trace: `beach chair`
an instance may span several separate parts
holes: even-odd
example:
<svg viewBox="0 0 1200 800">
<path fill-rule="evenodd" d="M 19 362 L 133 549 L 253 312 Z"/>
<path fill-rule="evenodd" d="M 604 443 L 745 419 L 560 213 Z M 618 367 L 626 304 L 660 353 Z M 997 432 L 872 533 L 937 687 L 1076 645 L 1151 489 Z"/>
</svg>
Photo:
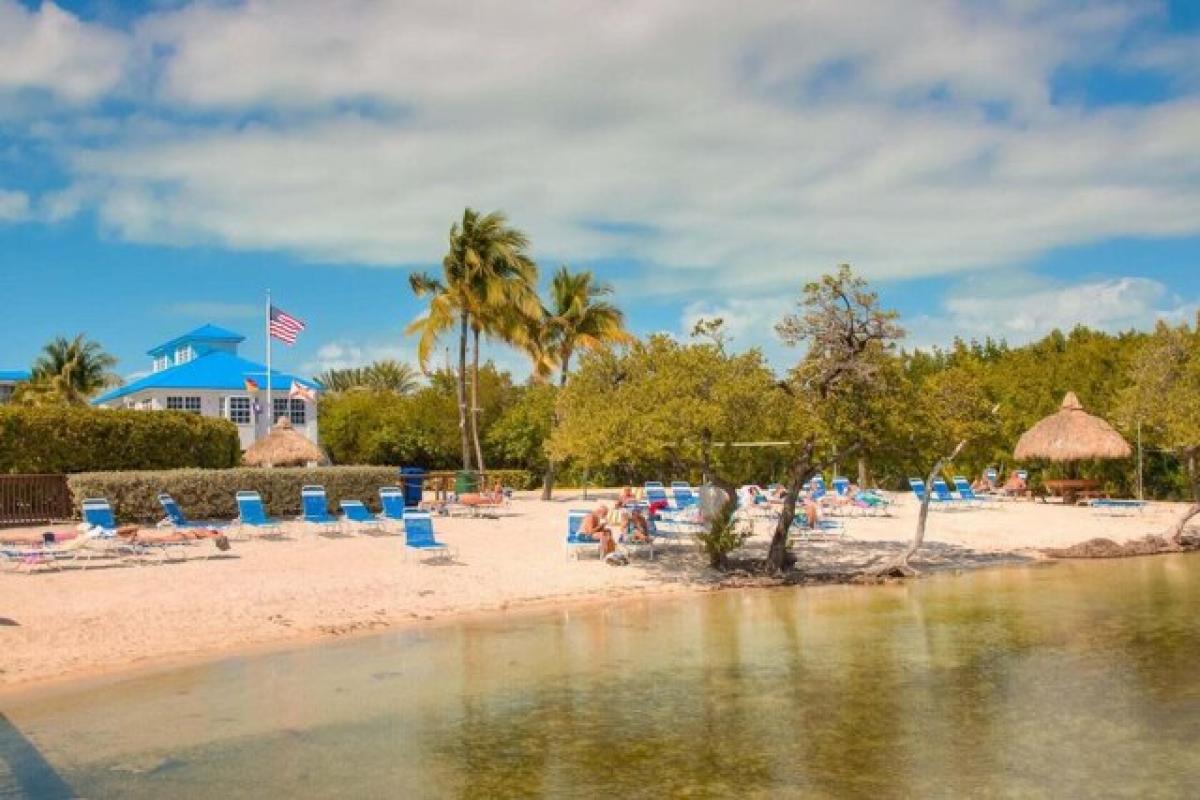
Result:
<svg viewBox="0 0 1200 800">
<path fill-rule="evenodd" d="M 168 527 L 176 529 L 190 529 L 201 528 L 213 530 L 220 530 L 225 526 L 190 521 L 183 512 L 181 508 L 171 495 L 166 493 L 160 493 L 156 498 L 167 516 L 157 524 L 161 527 Z"/>
<path fill-rule="evenodd" d="M 239 514 L 237 524 L 242 533 L 248 533 L 252 531 L 263 537 L 268 536 L 282 536 L 282 530 L 279 522 L 267 516 L 262 500 L 258 492 L 254 491 L 237 491 L 235 498 Z"/>
<path fill-rule="evenodd" d="M 984 472 L 984 476 L 992 488 L 991 491 L 994 491 L 999 488 L 999 471 L 994 467 L 988 467 Z"/>
<path fill-rule="evenodd" d="M 407 560 L 410 550 L 418 553 L 433 554 L 448 558 L 454 558 L 454 552 L 449 546 L 436 540 L 433 529 L 431 513 L 424 511 L 410 510 L 404 514 L 405 542 L 405 560 Z"/>
<path fill-rule="evenodd" d="M 953 480 L 956 489 L 962 501 L 968 504 L 983 508 L 993 508 L 997 507 L 996 501 L 992 498 L 988 497 L 983 497 L 975 493 L 965 476 L 955 476 Z"/>
<path fill-rule="evenodd" d="M 404 514 L 406 509 L 404 491 L 399 487 L 380 487 L 379 492 L 382 511 L 380 517 L 386 523 L 402 528 L 404 523 Z"/>
<path fill-rule="evenodd" d="M 1145 501 L 1130 499 L 1095 498 L 1087 501 L 1088 507 L 1096 514 L 1112 516 L 1134 516 L 1144 511 L 1147 505 Z"/>
<path fill-rule="evenodd" d="M 646 481 L 644 484 L 644 488 L 664 488 L 664 484 L 660 481 Z"/>
<path fill-rule="evenodd" d="M 385 521 L 375 516 L 370 512 L 362 501 L 354 500 L 341 500 L 340 505 L 343 515 L 343 519 L 346 524 L 355 526 L 362 531 L 371 531 L 379 533 L 385 532 Z"/>
<path fill-rule="evenodd" d="M 308 485 L 301 488 L 302 512 L 300 520 L 315 527 L 318 533 L 328 533 L 336 535 L 341 532 L 341 522 L 328 512 L 328 502 L 326 492 L 323 486 L 315 485 Z"/>
<path fill-rule="evenodd" d="M 648 483 L 645 487 L 646 499 L 648 504 L 665 503 L 665 507 L 669 510 L 675 510 L 678 508 L 672 499 L 661 485 L 652 486 Z"/>
<path fill-rule="evenodd" d="M 843 521 L 824 518 L 818 518 L 815 526 L 809 527 L 806 515 L 799 513 L 793 520 L 791 530 L 802 538 L 807 540 L 844 538 L 846 534 L 846 526 Z"/>
<path fill-rule="evenodd" d="M 963 510 L 976 508 L 979 506 L 971 503 L 961 496 L 956 497 L 947 484 L 942 478 L 936 478 L 933 483 L 933 489 L 935 498 L 947 508 Z"/>
<path fill-rule="evenodd" d="M 848 497 L 850 486 L 851 485 L 849 479 L 843 476 L 835 476 L 832 481 L 832 485 L 836 494 L 842 497 Z"/>
<path fill-rule="evenodd" d="M 42 570 L 60 570 L 63 562 L 75 560 L 83 546 L 83 536 L 77 536 L 62 543 L 49 543 L 20 545 L 0 544 L 0 565 L 5 565 L 13 572 L 25 571 L 27 575 Z"/>
<path fill-rule="evenodd" d="M 680 509 L 691 506 L 698 505 L 699 501 L 698 497 L 689 485 L 675 486 L 673 483 L 672 492 L 675 508 Z"/>
<path fill-rule="evenodd" d="M 674 489 L 683 488 L 687 489 L 692 487 L 689 482 L 683 481 L 672 481 L 670 484 L 670 488 Z"/>
<path fill-rule="evenodd" d="M 188 554 L 181 548 L 190 546 L 191 542 L 175 542 L 135 543 L 120 540 L 117 535 L 118 526 L 110 504 L 103 498 L 83 499 L 81 506 L 83 519 L 89 531 L 79 538 L 83 541 L 71 547 L 78 547 L 74 560 L 89 560 L 93 557 L 113 557 L 130 560 L 138 560 L 145 555 L 158 554 L 162 560 L 169 560 L 173 554 L 182 554 L 178 560 L 186 560 Z"/>
<path fill-rule="evenodd" d="M 578 558 L 579 551 L 583 549 L 594 548 L 599 552 L 599 544 L 595 539 L 587 538 L 580 538 L 579 533 L 584 519 L 590 512 L 586 510 L 576 510 L 568 510 L 567 525 L 567 533 L 565 541 L 565 556 L 568 560 L 572 557 Z"/>
<path fill-rule="evenodd" d="M 917 500 L 919 504 L 924 502 L 926 494 L 924 481 L 918 478 L 910 478 L 909 481 L 910 488 Z M 931 509 L 939 510 L 943 510 L 951 506 L 940 498 L 936 492 L 929 497 L 929 505 Z"/>
</svg>

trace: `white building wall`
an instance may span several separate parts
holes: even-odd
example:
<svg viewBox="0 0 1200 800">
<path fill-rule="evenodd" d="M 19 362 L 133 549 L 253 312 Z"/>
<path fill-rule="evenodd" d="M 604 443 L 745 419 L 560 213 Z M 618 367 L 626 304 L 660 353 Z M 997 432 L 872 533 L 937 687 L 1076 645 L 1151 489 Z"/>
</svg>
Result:
<svg viewBox="0 0 1200 800">
<path fill-rule="evenodd" d="M 187 389 L 165 390 L 155 389 L 137 392 L 107 403 L 109 408 L 132 408 L 140 410 L 167 410 L 167 397 L 199 397 L 201 402 L 201 415 L 208 417 L 228 417 L 227 398 L 234 397 L 249 398 L 253 409 L 255 397 L 246 391 L 226 390 Z M 244 451 L 257 440 L 267 434 L 273 421 L 266 407 L 265 392 L 259 391 L 257 399 L 262 412 L 257 415 L 251 414 L 252 423 L 237 425 L 241 446 Z M 319 442 L 319 435 L 316 404 L 304 400 L 305 414 L 305 425 L 295 425 L 296 429 L 314 442 Z"/>
</svg>

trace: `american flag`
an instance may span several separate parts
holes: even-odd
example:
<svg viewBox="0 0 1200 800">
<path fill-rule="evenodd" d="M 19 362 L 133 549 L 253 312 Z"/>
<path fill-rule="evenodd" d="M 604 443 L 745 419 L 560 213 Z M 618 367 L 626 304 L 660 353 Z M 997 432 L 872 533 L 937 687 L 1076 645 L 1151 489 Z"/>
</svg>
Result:
<svg viewBox="0 0 1200 800">
<path fill-rule="evenodd" d="M 271 336 L 290 345 L 295 343 L 299 333 L 305 329 L 305 323 L 272 305 L 270 309 L 269 332 Z"/>
</svg>

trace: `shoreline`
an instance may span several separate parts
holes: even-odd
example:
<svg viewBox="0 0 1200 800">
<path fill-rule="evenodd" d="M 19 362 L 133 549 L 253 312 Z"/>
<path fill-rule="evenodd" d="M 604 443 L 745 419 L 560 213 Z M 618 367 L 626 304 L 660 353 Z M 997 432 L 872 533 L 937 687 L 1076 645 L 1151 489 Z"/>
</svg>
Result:
<svg viewBox="0 0 1200 800">
<path fill-rule="evenodd" d="M 545 503 L 519 498 L 511 515 L 495 519 L 437 518 L 437 535 L 460 551 L 456 562 L 420 564 L 402 560 L 402 545 L 395 536 L 319 537 L 290 522 L 287 541 L 234 542 L 233 557 L 158 566 L 69 570 L 30 576 L 0 573 L 0 616 L 16 624 L 0 625 L 0 701 L 195 664 L 335 642 L 562 609 L 583 609 L 599 604 L 730 589 L 848 585 L 846 578 L 903 547 L 913 527 L 915 504 L 899 505 L 893 518 L 850 518 L 846 540 L 799 544 L 805 574 L 794 580 L 776 581 L 737 571 L 721 575 L 710 570 L 694 547 L 661 546 L 654 562 L 638 557 L 627 567 L 610 567 L 593 558 L 565 559 L 560 533 L 566 509 L 580 500 Z M 1015 504 L 1005 510 L 939 514 L 932 522 L 929 540 L 913 562 L 924 575 L 1053 562 L 1041 550 L 1104 536 L 1124 541 L 1161 527 L 1176 511 L 1165 504 L 1141 518 L 1099 518 L 1071 509 L 1039 504 Z M 770 532 L 762 525 L 748 549 L 764 548 Z"/>
<path fill-rule="evenodd" d="M 334 634 L 304 631 L 295 636 L 268 641 L 241 643 L 231 647 L 180 652 L 149 656 L 130 662 L 109 664 L 50 676 L 0 684 L 0 705 L 9 700 L 24 703 L 192 667 L 207 667 L 230 661 L 414 632 L 435 631 L 449 627 L 475 623 L 494 624 L 507 618 L 518 620 L 559 611 L 564 614 L 590 610 L 603 605 L 621 605 L 641 601 L 655 602 L 723 591 L 829 590 L 839 588 L 866 590 L 905 582 L 898 579 L 867 582 L 844 580 L 790 581 L 786 579 L 752 578 L 743 582 L 736 574 L 710 584 L 691 584 L 683 588 L 663 588 L 599 591 L 581 595 L 550 597 L 512 603 L 505 607 L 466 609 L 439 617 L 411 619 Z M 932 578 L 951 579 L 979 571 L 1013 569 L 1047 568 L 1058 564 L 1057 558 L 1002 561 L 961 569 L 932 571 L 921 576 L 920 580 Z"/>
</svg>

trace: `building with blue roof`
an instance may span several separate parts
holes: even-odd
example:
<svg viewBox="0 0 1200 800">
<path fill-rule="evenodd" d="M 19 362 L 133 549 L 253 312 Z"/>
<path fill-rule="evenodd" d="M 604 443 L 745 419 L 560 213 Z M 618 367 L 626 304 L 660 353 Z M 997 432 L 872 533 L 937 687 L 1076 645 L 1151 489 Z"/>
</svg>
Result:
<svg viewBox="0 0 1200 800">
<path fill-rule="evenodd" d="M 0 404 L 8 403 L 17 385 L 17 384 L 31 380 L 31 372 L 23 370 L 0 370 Z"/>
<path fill-rule="evenodd" d="M 312 380 L 273 370 L 268 378 L 266 366 L 240 357 L 238 347 L 245 339 L 239 334 L 211 324 L 207 324 L 148 350 L 153 370 L 146 375 L 96 397 L 91 403 L 101 407 L 147 410 L 171 410 L 225 418 L 237 425 L 243 450 L 267 434 L 273 422 L 281 417 L 287 417 L 295 429 L 314 442 L 318 442 L 316 398 L 322 387 Z M 272 394 L 270 414 L 264 408 L 268 386 Z"/>
</svg>

